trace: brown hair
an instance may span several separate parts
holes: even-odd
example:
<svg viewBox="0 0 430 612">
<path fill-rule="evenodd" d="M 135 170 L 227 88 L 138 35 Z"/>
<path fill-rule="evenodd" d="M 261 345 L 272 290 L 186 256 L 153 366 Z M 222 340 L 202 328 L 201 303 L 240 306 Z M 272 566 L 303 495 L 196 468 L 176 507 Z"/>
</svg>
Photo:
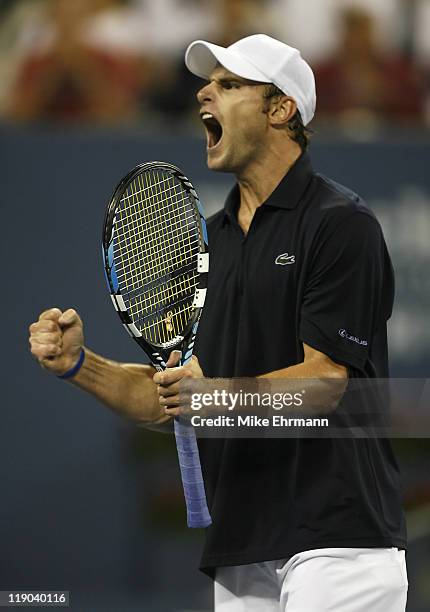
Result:
<svg viewBox="0 0 430 612">
<path fill-rule="evenodd" d="M 314 131 L 304 125 L 299 109 L 297 110 L 293 117 L 287 122 L 288 129 L 290 133 L 290 137 L 294 142 L 298 143 L 302 151 L 305 151 L 309 145 L 310 136 Z M 263 112 L 268 112 L 270 100 L 276 97 L 280 97 L 286 95 L 275 85 L 271 83 L 264 86 L 263 97 L 264 103 Z"/>
</svg>

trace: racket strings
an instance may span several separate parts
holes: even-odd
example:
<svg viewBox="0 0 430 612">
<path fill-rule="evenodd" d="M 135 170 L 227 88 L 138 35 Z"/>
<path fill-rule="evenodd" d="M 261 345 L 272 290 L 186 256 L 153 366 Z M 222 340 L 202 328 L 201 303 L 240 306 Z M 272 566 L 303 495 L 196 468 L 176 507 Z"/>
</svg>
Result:
<svg viewBox="0 0 430 612">
<path fill-rule="evenodd" d="M 148 340 L 158 343 L 164 343 L 182 334 L 191 315 L 192 306 L 198 275 L 179 277 L 175 283 L 157 287 L 152 294 L 142 294 L 133 299 L 129 300 L 129 312 L 135 324 Z M 141 314 L 144 310 L 145 315 Z"/>
<path fill-rule="evenodd" d="M 199 241 L 194 230 L 193 240 L 191 240 L 192 232 L 195 221 L 193 214 L 186 214 L 190 210 L 184 207 L 178 210 L 178 218 L 170 224 L 170 228 L 171 232 L 177 232 L 173 243 L 166 243 L 160 248 L 160 243 L 164 238 L 164 228 L 161 226 L 154 230 L 154 236 L 151 241 L 146 241 L 142 238 L 134 239 L 135 231 L 132 226 L 118 224 L 118 231 L 121 235 L 121 239 L 126 240 L 135 240 L 134 248 L 138 249 L 145 249 L 147 256 L 154 257 L 154 262 L 151 268 L 146 268 L 146 282 L 149 282 L 157 277 L 175 269 L 179 263 L 182 248 L 187 248 L 188 255 L 184 256 L 190 261 L 194 256 L 194 246 L 198 251 Z M 186 223 L 190 225 L 185 231 L 181 231 Z M 170 257 L 166 257 L 173 248 L 174 250 Z M 140 272 L 144 272 L 143 266 Z M 189 246 L 193 247 L 190 252 Z M 126 269 L 125 274 L 129 271 Z"/>
<path fill-rule="evenodd" d="M 175 206 L 170 210 L 166 210 L 161 218 L 158 210 L 158 215 L 152 211 L 147 213 L 144 208 L 145 226 L 146 230 L 142 231 L 141 221 L 142 215 L 137 212 L 130 214 L 129 208 L 125 207 L 121 210 L 119 218 L 120 224 L 117 230 L 123 239 L 129 239 L 133 244 L 133 249 L 141 252 L 145 251 L 146 256 L 153 261 L 153 270 L 147 270 L 148 276 L 147 280 L 151 280 L 172 270 L 180 264 L 181 248 L 186 249 L 189 253 L 188 259 L 192 260 L 195 255 L 193 246 L 198 252 L 198 233 L 192 209 L 187 198 L 174 199 L 171 196 L 171 203 Z M 195 245 L 190 242 L 192 232 L 196 240 Z M 185 203 L 180 208 L 176 205 L 180 203 Z M 146 238 L 147 234 L 151 234 L 151 239 Z M 169 256 L 174 248 L 174 256 Z M 143 265 L 140 271 L 144 271 Z M 134 260 L 131 265 L 135 265 Z"/>
<path fill-rule="evenodd" d="M 163 319 L 155 321 L 153 323 L 145 325 L 142 333 L 145 332 L 145 337 L 151 341 L 158 344 L 164 344 L 179 336 L 183 336 L 183 332 L 185 327 L 184 322 L 189 320 L 190 305 L 186 304 L 183 308 L 177 308 L 173 311 L 168 311 Z"/>
<path fill-rule="evenodd" d="M 183 198 L 174 201 L 177 206 L 175 213 L 175 217 L 168 219 L 164 218 L 160 220 L 166 223 L 170 221 L 172 229 L 179 231 L 180 228 L 184 231 L 190 226 L 195 227 L 195 219 L 187 199 Z M 119 228 L 123 229 L 123 234 L 125 238 L 130 238 L 136 228 L 143 230 L 141 218 L 141 210 L 130 214 L 128 207 L 126 210 L 120 210 L 117 221 Z M 155 213 L 146 215 L 147 228 L 150 225 L 154 232 L 150 239 L 146 242 L 145 247 L 149 250 L 155 246 L 159 247 L 161 226 L 160 228 L 160 222 Z M 187 222 L 184 228 L 183 224 L 184 218 Z M 143 236 L 137 236 L 139 239 Z M 184 217 L 180 218 L 183 213 Z"/>
<path fill-rule="evenodd" d="M 160 343 L 164 343 L 179 335 L 182 335 L 191 314 L 193 299 L 198 280 L 198 273 L 191 276 L 181 276 L 172 284 L 157 287 L 152 294 L 142 294 L 134 300 L 130 300 L 129 311 L 136 325 L 149 341 Z M 143 310 L 145 314 L 141 315 Z"/>
<path fill-rule="evenodd" d="M 168 268 L 169 258 L 166 258 L 167 252 L 173 249 L 180 251 L 180 247 L 189 240 L 192 232 L 197 237 L 195 218 L 188 198 L 178 197 L 174 199 L 174 195 L 178 196 L 183 195 L 177 193 L 170 196 L 171 203 L 170 210 L 168 207 L 160 220 L 156 212 L 150 211 L 146 218 L 151 234 L 151 238 L 146 242 L 145 247 L 149 255 L 155 259 L 156 263 L 161 263 L 165 262 Z"/>
<path fill-rule="evenodd" d="M 122 268 L 128 267 L 130 271 L 128 277 L 124 278 L 125 287 L 135 286 L 134 272 L 139 270 L 144 263 L 142 250 L 138 248 L 137 237 L 143 230 L 142 219 L 137 217 L 134 223 L 135 227 L 135 231 L 130 234 L 129 240 L 124 240 L 120 232 L 116 229 L 118 239 L 114 243 L 114 257 L 116 264 L 120 264 Z M 130 223 L 131 219 L 126 206 L 122 211 L 124 218 L 124 223 Z M 129 189 L 131 192 L 127 198 L 135 198 L 135 192 L 132 184 Z"/>
<path fill-rule="evenodd" d="M 115 224 L 114 257 L 120 289 L 133 323 L 151 343 L 162 344 L 182 335 L 193 313 L 193 302 L 198 283 L 197 260 L 200 247 L 199 231 L 192 205 L 180 184 L 171 174 L 165 179 L 165 174 L 159 171 L 150 171 L 135 178 L 127 188 L 121 201 Z"/>
<path fill-rule="evenodd" d="M 152 290 L 134 295 L 129 294 L 128 298 L 131 304 L 133 302 L 132 307 L 136 309 L 136 314 L 138 314 L 140 309 L 145 308 L 145 314 L 139 318 L 143 321 L 152 317 L 160 312 L 160 305 L 164 305 L 169 299 L 169 304 L 175 305 L 176 297 L 180 301 L 189 296 L 189 291 L 196 286 L 198 275 L 196 272 L 191 275 L 182 275 L 178 277 L 173 281 L 154 287 Z"/>
<path fill-rule="evenodd" d="M 122 200 L 120 201 L 124 201 L 141 193 L 144 193 L 149 190 L 157 186 L 158 185 L 168 182 L 171 180 L 171 176 L 167 177 L 169 178 L 165 178 L 160 181 L 152 183 L 150 187 L 146 188 L 147 187 L 143 187 L 138 191 L 132 194 L 127 196 L 123 196 Z M 170 187 L 166 189 L 163 193 L 164 193 L 177 186 L 175 185 L 172 187 Z M 139 179 L 141 175 L 140 174 L 137 180 Z"/>
</svg>

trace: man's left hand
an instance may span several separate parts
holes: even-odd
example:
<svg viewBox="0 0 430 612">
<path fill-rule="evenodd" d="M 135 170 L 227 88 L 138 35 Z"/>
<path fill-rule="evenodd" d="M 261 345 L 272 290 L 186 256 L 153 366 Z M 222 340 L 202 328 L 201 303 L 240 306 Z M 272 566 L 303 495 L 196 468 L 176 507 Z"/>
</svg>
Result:
<svg viewBox="0 0 430 612">
<path fill-rule="evenodd" d="M 198 360 L 196 356 L 192 356 L 191 360 L 184 366 L 176 367 L 182 354 L 178 351 L 172 351 L 167 362 L 167 369 L 154 375 L 153 380 L 157 386 L 159 398 L 159 402 L 162 408 L 164 408 L 166 414 L 173 416 L 177 416 L 185 412 L 180 406 L 180 383 L 185 378 L 203 378 L 204 376 Z"/>
</svg>

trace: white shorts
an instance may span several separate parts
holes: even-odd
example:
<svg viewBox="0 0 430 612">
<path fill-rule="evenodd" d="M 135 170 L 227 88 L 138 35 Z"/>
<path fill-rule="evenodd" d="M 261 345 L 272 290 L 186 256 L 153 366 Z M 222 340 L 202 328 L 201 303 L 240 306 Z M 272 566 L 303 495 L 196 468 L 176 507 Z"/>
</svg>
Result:
<svg viewBox="0 0 430 612">
<path fill-rule="evenodd" d="M 305 551 L 287 559 L 239 566 L 217 567 L 214 586 L 215 596 L 215 612 L 405 612 L 408 586 L 405 558 L 405 552 L 396 548 L 327 548 Z"/>
</svg>

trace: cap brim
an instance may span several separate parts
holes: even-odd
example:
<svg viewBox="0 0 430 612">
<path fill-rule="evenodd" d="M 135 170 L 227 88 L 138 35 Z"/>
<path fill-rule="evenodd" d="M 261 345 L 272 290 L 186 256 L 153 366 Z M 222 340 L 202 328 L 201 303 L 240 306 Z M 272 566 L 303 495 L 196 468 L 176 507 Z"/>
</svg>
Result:
<svg viewBox="0 0 430 612">
<path fill-rule="evenodd" d="M 231 49 L 222 47 L 202 40 L 197 40 L 190 44 L 187 49 L 185 55 L 185 63 L 190 72 L 204 79 L 209 79 L 211 74 L 218 63 L 231 72 L 243 78 L 259 82 L 268 83 L 271 81 L 251 63 Z"/>
</svg>

